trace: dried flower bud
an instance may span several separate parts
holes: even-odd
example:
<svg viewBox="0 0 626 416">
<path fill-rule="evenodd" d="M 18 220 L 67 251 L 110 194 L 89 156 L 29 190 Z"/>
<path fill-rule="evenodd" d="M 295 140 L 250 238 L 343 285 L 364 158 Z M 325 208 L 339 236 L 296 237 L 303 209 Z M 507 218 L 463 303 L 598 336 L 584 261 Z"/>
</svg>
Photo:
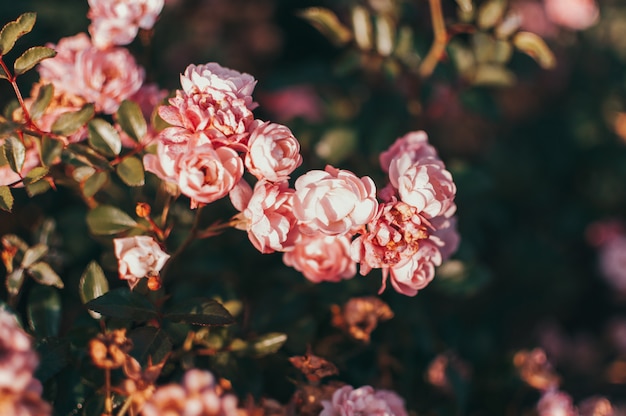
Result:
<svg viewBox="0 0 626 416">
<path fill-rule="evenodd" d="M 121 367 L 126 362 L 128 353 L 132 348 L 132 343 L 130 339 L 126 338 L 126 329 L 119 329 L 104 334 L 100 334 L 89 342 L 89 353 L 93 362 L 97 367 L 105 369 L 113 369 Z"/>
<path fill-rule="evenodd" d="M 136 215 L 141 218 L 146 218 L 150 215 L 151 211 L 151 208 L 149 204 L 140 202 L 141 203 L 137 203 L 136 208 Z"/>
<path fill-rule="evenodd" d="M 467 363 L 466 363 L 452 353 L 444 353 L 437 355 L 429 365 L 426 374 L 427 381 L 432 385 L 441 389 L 447 393 L 452 393 L 453 391 L 451 382 L 449 379 L 448 375 L 451 370 L 457 374 L 461 378 L 466 380 L 470 378 L 471 370 Z"/>
<path fill-rule="evenodd" d="M 332 309 L 333 317 L 332 321 L 333 325 L 346 331 L 355 339 L 368 343 L 370 340 L 370 335 L 377 326 L 379 321 L 385 321 L 391 319 L 394 315 L 389 306 L 377 297 L 363 297 L 359 298 L 352 298 L 341 308 L 335 305 Z"/>
<path fill-rule="evenodd" d="M 560 383 L 560 378 L 554 371 L 543 350 L 539 348 L 529 351 L 524 350 L 516 353 L 514 357 L 514 364 L 518 371 L 521 379 L 534 388 L 544 391 L 549 389 L 558 387 Z"/>
<path fill-rule="evenodd" d="M 309 352 L 303 356 L 298 356 L 290 357 L 289 361 L 306 376 L 309 381 L 316 382 L 325 377 L 338 374 L 338 369 L 333 363 L 312 354 Z"/>
<path fill-rule="evenodd" d="M 160 289 L 162 285 L 162 282 L 160 277 L 158 273 L 157 273 L 148 277 L 147 287 L 152 291 L 155 291 Z"/>
</svg>

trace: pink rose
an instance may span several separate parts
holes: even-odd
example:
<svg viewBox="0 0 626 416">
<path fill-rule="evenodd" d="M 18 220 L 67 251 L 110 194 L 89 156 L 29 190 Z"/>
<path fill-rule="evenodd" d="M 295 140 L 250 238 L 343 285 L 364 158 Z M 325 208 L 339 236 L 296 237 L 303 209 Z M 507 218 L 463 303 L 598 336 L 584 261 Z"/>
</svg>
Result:
<svg viewBox="0 0 626 416">
<path fill-rule="evenodd" d="M 443 261 L 448 260 L 457 249 L 460 243 L 460 236 L 457 230 L 456 222 L 457 223 L 456 217 L 447 218 L 442 216 L 430 220 L 431 225 L 433 228 L 430 238 L 431 241 L 436 244 L 440 252 Z"/>
<path fill-rule="evenodd" d="M 113 239 L 115 255 L 118 261 L 118 270 L 120 279 L 127 280 L 131 289 L 138 283 L 140 279 L 156 274 L 163 268 L 170 256 L 162 250 L 158 244 L 152 237 L 146 236 L 133 236 L 135 237 L 117 238 Z"/>
<path fill-rule="evenodd" d="M 259 106 L 252 99 L 252 93 L 257 82 L 252 75 L 245 73 L 241 73 L 235 70 L 223 67 L 217 63 L 212 62 L 202 65 L 189 65 L 181 76 L 181 83 L 184 93 L 189 96 L 198 94 L 203 96 L 210 95 L 214 101 L 222 101 L 226 99 L 243 99 L 247 108 L 251 110 Z"/>
<path fill-rule="evenodd" d="M 29 384 L 33 378 L 33 373 L 37 366 L 39 361 L 36 354 L 32 349 L 30 337 L 19 327 L 16 318 L 4 309 L 0 308 L 0 353 L 0 391 L 7 390 L 14 392 L 23 392 L 28 388 Z"/>
<path fill-rule="evenodd" d="M 190 146 L 186 152 L 182 154 L 176 162 L 178 176 L 177 181 L 182 193 L 192 199 L 192 205 L 199 203 L 207 204 L 215 201 L 227 195 L 230 191 L 239 181 L 243 174 L 243 162 L 239 156 L 234 150 L 224 147 L 216 149 L 208 143 L 196 147 Z"/>
<path fill-rule="evenodd" d="M 140 89 L 144 79 L 144 70 L 138 66 L 130 53 L 125 48 L 113 48 L 103 51 L 93 47 L 85 34 L 79 34 L 72 37 L 61 39 L 58 45 L 48 45 L 56 49 L 57 55 L 53 58 L 42 61 L 39 68 L 42 83 L 53 83 L 55 91 L 55 96 L 67 94 L 81 98 L 87 102 L 94 102 L 97 111 L 112 114 L 116 111 L 122 101 L 131 96 Z"/>
<path fill-rule="evenodd" d="M 398 292 L 407 296 L 415 296 L 419 290 L 423 289 L 433 280 L 435 273 L 435 266 L 440 266 L 442 259 L 439 249 L 429 240 L 422 241 L 418 250 L 407 262 L 389 268 L 389 278 L 394 289 Z M 386 276 L 383 269 L 383 284 L 379 293 L 384 292 Z"/>
<path fill-rule="evenodd" d="M 538 416 L 577 416 L 578 413 L 574 407 L 572 399 L 567 393 L 555 390 L 550 390 L 543 394 L 537 405 Z"/>
<path fill-rule="evenodd" d="M 599 18 L 599 12 L 597 4 L 594 0 L 544 0 L 546 15 L 550 20 L 559 25 L 574 30 L 584 30 L 595 24 Z"/>
<path fill-rule="evenodd" d="M 356 263 L 351 259 L 349 254 L 350 246 L 350 238 L 344 235 L 334 236 L 329 236 L 322 234 L 317 234 L 310 236 L 305 236 L 294 246 L 293 250 L 286 252 L 283 256 L 283 260 L 286 265 L 294 268 L 303 274 L 306 278 L 315 283 L 319 283 L 323 281 L 337 282 L 346 279 L 352 278 L 356 273 Z"/>
<path fill-rule="evenodd" d="M 245 158 L 245 164 L 249 171 L 260 180 L 265 179 L 272 182 L 278 182 L 289 179 L 289 175 L 302 163 L 302 158 L 299 152 L 300 148 L 299 143 L 290 130 L 285 126 L 278 124 L 266 122 L 258 126 L 251 134 L 248 141 L 248 151 Z"/>
<path fill-rule="evenodd" d="M 428 143 L 428 135 L 423 131 L 417 131 L 408 133 L 402 137 L 397 139 L 388 150 L 381 153 L 379 157 L 381 168 L 385 173 L 389 172 L 390 165 L 393 159 L 395 159 L 403 155 L 407 155 L 411 165 L 412 164 L 429 157 L 438 157 L 436 149 Z"/>
<path fill-rule="evenodd" d="M 179 172 L 178 161 L 179 157 L 186 151 L 187 145 L 185 144 L 175 144 L 167 145 L 159 141 L 157 143 L 156 154 L 146 153 L 143 158 L 143 162 L 145 170 L 153 173 L 161 179 L 168 182 L 176 184 L 178 181 Z"/>
<path fill-rule="evenodd" d="M 394 392 L 386 390 L 376 390 L 370 386 L 365 386 L 355 389 L 351 386 L 347 385 L 335 391 L 332 397 L 332 401 L 322 401 L 323 409 L 319 416 L 355 416 L 359 415 L 382 416 L 409 416 L 404 406 L 404 400 Z"/>
<path fill-rule="evenodd" d="M 270 253 L 276 251 L 286 251 L 294 245 L 299 235 L 292 207 L 293 195 L 293 190 L 288 188 L 287 182 L 275 184 L 262 180 L 256 184 L 242 216 L 246 219 L 246 228 L 250 241 L 261 253 Z"/>
<path fill-rule="evenodd" d="M 337 169 L 331 166 L 327 166 L 324 171 L 318 170 L 313 170 L 298 178 L 295 183 L 296 192 L 294 198 L 294 215 L 301 223 L 303 232 L 310 234 L 320 231 L 328 235 L 338 235 L 345 234 L 368 223 L 376 214 L 378 203 L 376 199 L 376 188 L 371 178 L 367 177 L 359 178 L 350 171 Z"/>
<path fill-rule="evenodd" d="M 89 31 L 92 37 L 94 45 L 100 48 L 105 48 L 114 45 L 125 45 L 130 43 L 136 36 L 139 28 L 146 29 L 152 28 L 164 5 L 164 0 L 89 0 L 90 10 L 86 16 L 93 21 L 89 27 Z"/>
<path fill-rule="evenodd" d="M 389 178 L 392 185 L 397 189 L 401 200 L 417 208 L 420 213 L 429 219 L 440 215 L 451 216 L 455 211 L 454 198 L 457 190 L 451 175 L 444 167 L 443 163 L 439 160 L 434 158 L 426 158 L 410 165 L 409 155 L 404 155 L 392 160 L 389 170 Z"/>
</svg>

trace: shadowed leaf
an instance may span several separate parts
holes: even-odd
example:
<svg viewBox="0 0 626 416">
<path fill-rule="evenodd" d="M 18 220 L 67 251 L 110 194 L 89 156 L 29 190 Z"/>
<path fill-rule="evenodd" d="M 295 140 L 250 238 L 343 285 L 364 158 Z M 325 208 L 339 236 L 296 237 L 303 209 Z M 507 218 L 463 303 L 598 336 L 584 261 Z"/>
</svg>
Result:
<svg viewBox="0 0 626 416">
<path fill-rule="evenodd" d="M 113 206 L 105 205 L 101 205 L 91 210 L 87 215 L 87 223 L 91 233 L 98 235 L 110 235 L 125 231 L 136 226 L 137 222 L 120 209 Z"/>
<path fill-rule="evenodd" d="M 134 157 L 127 157 L 120 163 L 116 166 L 116 171 L 118 175 L 126 185 L 131 186 L 140 186 L 144 185 L 145 181 L 145 175 L 144 168 L 142 162 L 138 158 Z"/>
<path fill-rule="evenodd" d="M 157 317 L 157 312 L 154 306 L 146 298 L 139 294 L 131 291 L 127 288 L 118 288 L 110 291 L 101 296 L 86 303 L 86 307 L 91 310 L 102 314 L 102 315 L 114 318 L 136 321 L 146 321 Z"/>
</svg>

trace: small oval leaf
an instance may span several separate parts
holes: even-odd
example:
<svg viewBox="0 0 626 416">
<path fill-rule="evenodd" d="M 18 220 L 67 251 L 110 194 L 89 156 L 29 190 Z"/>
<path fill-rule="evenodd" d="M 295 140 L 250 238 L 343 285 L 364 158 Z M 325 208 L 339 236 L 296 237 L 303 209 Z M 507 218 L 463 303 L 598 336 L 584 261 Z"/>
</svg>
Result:
<svg viewBox="0 0 626 416">
<path fill-rule="evenodd" d="M 518 49 L 531 57 L 544 69 L 553 69 L 556 65 L 556 59 L 552 51 L 541 37 L 531 32 L 518 32 L 513 39 L 513 43 Z"/>
<path fill-rule="evenodd" d="M 91 261 L 83 273 L 79 282 L 79 293 L 81 300 L 84 304 L 92 300 L 101 296 L 109 291 L 109 285 L 105 275 L 101 267 L 96 261 Z M 100 314 L 92 311 L 89 311 L 91 315 L 94 319 L 98 319 L 102 316 Z"/>
<path fill-rule="evenodd" d="M 39 181 L 47 175 L 49 171 L 49 168 L 41 166 L 32 169 L 26 174 L 23 181 L 25 185 L 29 185 Z"/>
<path fill-rule="evenodd" d="M 118 208 L 113 206 L 105 205 L 100 205 L 89 212 L 86 219 L 90 232 L 96 235 L 111 235 L 126 231 L 136 226 L 137 222 L 127 214 Z"/>
<path fill-rule="evenodd" d="M 39 284 L 47 286 L 54 286 L 58 288 L 63 288 L 64 286 L 63 282 L 56 272 L 48 264 L 43 262 L 39 262 L 34 264 L 27 269 L 27 271 Z"/>
<path fill-rule="evenodd" d="M 59 135 L 67 136 L 77 131 L 89 121 L 95 115 L 94 105 L 90 103 L 85 105 L 79 110 L 70 112 L 66 112 L 60 115 L 55 121 L 52 126 L 52 132 Z"/>
<path fill-rule="evenodd" d="M 477 24 L 480 29 L 485 30 L 489 29 L 493 27 L 499 22 L 501 21 L 505 11 L 506 11 L 506 0 L 488 0 L 483 3 L 479 9 L 478 14 Z"/>
<path fill-rule="evenodd" d="M 29 12 L 21 15 L 14 21 L 7 23 L 0 32 L 0 55 L 4 55 L 12 49 L 16 41 L 22 36 L 30 32 L 34 26 L 36 19 L 36 13 Z"/>
<path fill-rule="evenodd" d="M 119 154 L 122 148 L 121 138 L 120 138 L 119 134 L 111 124 L 104 120 L 99 118 L 90 121 L 88 125 L 88 138 L 90 146 L 102 154 L 108 156 L 115 156 Z"/>
<path fill-rule="evenodd" d="M 14 270 L 7 276 L 6 285 L 7 290 L 10 295 L 15 296 L 18 294 L 21 288 L 24 281 L 25 274 L 24 273 L 24 269 L 19 268 Z"/>
<path fill-rule="evenodd" d="M 85 304 L 87 308 L 106 316 L 121 319 L 137 321 L 144 321 L 157 318 L 157 312 L 154 306 L 146 298 L 139 294 L 131 291 L 127 288 L 120 288 L 109 291 Z"/>
<path fill-rule="evenodd" d="M 30 115 L 31 119 L 36 120 L 42 116 L 49 105 L 52 99 L 54 91 L 54 88 L 52 84 L 47 84 L 39 88 L 37 97 L 33 103 L 30 108 Z"/>
<path fill-rule="evenodd" d="M 82 190 L 84 197 L 90 198 L 94 196 L 107 182 L 109 177 L 108 173 L 104 172 L 97 172 L 87 178 L 81 185 Z"/>
<path fill-rule="evenodd" d="M 256 356 L 263 356 L 275 353 L 278 351 L 287 340 L 287 335 L 283 333 L 268 333 L 257 338 L 253 341 L 249 342 L 249 348 L 251 353 Z"/>
<path fill-rule="evenodd" d="M 48 252 L 48 246 L 44 244 L 38 244 L 29 248 L 24 254 L 21 264 L 21 268 L 28 268 L 35 263 L 42 259 Z"/>
<path fill-rule="evenodd" d="M 38 338 L 53 337 L 58 335 L 61 318 L 61 299 L 57 290 L 49 287 L 39 286 L 32 289 L 29 294 L 27 306 L 27 315 L 30 328 L 36 334 Z"/>
<path fill-rule="evenodd" d="M 145 181 L 145 175 L 144 168 L 142 162 L 138 158 L 134 157 L 126 157 L 121 163 L 116 166 L 116 171 L 121 180 L 127 185 L 132 187 L 136 186 L 140 186 L 144 185 Z"/>
<path fill-rule="evenodd" d="M 24 144 L 20 140 L 15 137 L 11 136 L 6 139 L 4 145 L 5 156 L 12 170 L 19 174 L 23 166 L 25 160 L 26 150 Z"/>
<path fill-rule="evenodd" d="M 41 159 L 43 164 L 47 166 L 56 163 L 62 152 L 64 144 L 61 140 L 51 138 L 47 136 L 44 136 L 41 141 Z"/>
<path fill-rule="evenodd" d="M 117 121 L 124 132 L 136 141 L 138 142 L 147 134 L 147 125 L 140 108 L 138 104 L 132 101 L 124 100 L 121 104 L 117 111 Z"/>
<path fill-rule="evenodd" d="M 16 60 L 14 63 L 14 67 L 15 75 L 20 75 L 26 72 L 45 59 L 47 59 L 56 56 L 56 51 L 50 48 L 42 46 L 36 46 L 28 49 L 20 56 Z"/>
<path fill-rule="evenodd" d="M 233 323 L 234 319 L 230 313 L 218 302 L 212 299 L 196 298 L 198 299 L 188 299 L 176 305 L 163 315 L 164 317 L 174 322 L 208 326 L 219 325 L 228 325 Z"/>
<path fill-rule="evenodd" d="M 0 209 L 10 212 L 11 212 L 13 206 L 14 200 L 13 196 L 9 187 L 4 185 L 0 187 Z"/>
<path fill-rule="evenodd" d="M 47 180 L 39 180 L 39 181 L 32 183 L 27 184 L 25 187 L 27 194 L 31 197 L 41 194 L 51 189 L 51 183 Z"/>
</svg>

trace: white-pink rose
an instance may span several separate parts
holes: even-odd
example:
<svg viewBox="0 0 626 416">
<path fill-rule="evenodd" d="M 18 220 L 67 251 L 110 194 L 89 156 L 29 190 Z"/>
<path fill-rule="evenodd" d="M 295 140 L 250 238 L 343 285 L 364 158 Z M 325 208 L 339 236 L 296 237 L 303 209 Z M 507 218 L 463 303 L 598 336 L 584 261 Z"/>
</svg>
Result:
<svg viewBox="0 0 626 416">
<path fill-rule="evenodd" d="M 292 202 L 293 198 L 293 190 L 288 188 L 287 182 L 276 184 L 262 180 L 256 183 L 252 194 L 243 213 L 249 238 L 253 245 L 262 253 L 270 253 L 276 251 L 285 251 L 291 249 L 295 243 L 299 235 L 295 218 L 293 214 Z"/>
<path fill-rule="evenodd" d="M 442 258 L 439 250 L 436 245 L 429 240 L 425 240 L 420 243 L 418 251 L 406 262 L 389 268 L 389 279 L 394 289 L 398 292 L 407 296 L 415 296 L 418 292 L 429 284 L 433 280 L 435 273 L 435 266 L 439 266 L 442 262 Z M 383 269 L 383 283 L 380 292 L 384 291 L 385 287 L 386 271 Z"/>
<path fill-rule="evenodd" d="M 152 28 L 164 5 L 164 0 L 88 0 L 90 8 L 87 16 L 92 22 L 89 29 L 94 45 L 100 48 L 105 48 L 114 45 L 125 45 L 130 43 L 136 36 L 139 28 L 146 29 Z"/>
<path fill-rule="evenodd" d="M 365 386 L 355 389 L 351 386 L 347 385 L 338 389 L 334 393 L 331 401 L 322 401 L 323 409 L 319 416 L 356 416 L 360 415 L 379 416 L 408 416 L 403 399 L 394 392 L 386 390 L 376 390 L 370 386 Z"/>
<path fill-rule="evenodd" d="M 397 139 L 388 150 L 381 153 L 379 157 L 381 168 L 385 173 L 389 172 L 390 167 L 392 160 L 404 155 L 408 156 L 411 165 L 427 157 L 438 157 L 436 149 L 428 143 L 428 135 L 423 131 L 414 131 L 407 134 Z"/>
<path fill-rule="evenodd" d="M 113 240 L 114 246 L 114 252 L 118 262 L 118 271 L 120 279 L 127 280 L 131 289 L 138 283 L 140 279 L 159 273 L 169 258 L 170 256 L 162 250 L 158 244 L 152 237 L 146 236 L 133 236 L 135 237 L 117 238 Z"/>
<path fill-rule="evenodd" d="M 38 359 L 36 354 L 32 349 L 30 337 L 18 326 L 16 318 L 4 309 L 0 307 L 0 352 L 0 391 L 5 390 L 9 390 L 15 392 L 23 392 L 28 386 L 33 377 L 33 373 L 38 364 Z"/>
<path fill-rule="evenodd" d="M 298 178 L 295 183 L 294 208 L 294 215 L 301 222 L 303 232 L 310 234 L 319 231 L 328 235 L 338 235 L 345 234 L 368 223 L 376 214 L 378 206 L 374 182 L 368 177 L 359 178 L 350 171 L 337 169 L 331 166 L 327 166 L 324 171 L 318 170 L 313 170 Z"/>
<path fill-rule="evenodd" d="M 350 239 L 347 235 L 331 236 L 321 234 L 317 234 L 312 236 L 303 236 L 301 240 L 295 245 L 291 251 L 286 252 L 283 256 L 283 260 L 286 265 L 294 268 L 303 274 L 306 278 L 315 283 L 319 283 L 323 281 L 336 282 L 346 279 L 352 278 L 356 273 L 356 264 L 350 257 Z"/>
<path fill-rule="evenodd" d="M 551 21 L 561 26 L 574 30 L 584 30 L 595 24 L 599 18 L 599 11 L 595 0 L 544 0 L 546 15 Z"/>
<path fill-rule="evenodd" d="M 178 174 L 178 184 L 182 193 L 192 199 L 192 206 L 198 203 L 207 204 L 213 202 L 227 195 L 230 191 L 240 180 L 244 172 L 243 162 L 237 153 L 232 149 L 225 147 L 214 149 L 211 144 L 203 144 L 196 147 L 190 146 L 184 154 L 176 161 Z"/>
<path fill-rule="evenodd" d="M 159 141 L 157 143 L 156 154 L 148 153 L 144 155 L 143 162 L 145 170 L 153 173 L 161 179 L 168 182 L 176 184 L 178 181 L 179 171 L 178 164 L 178 160 L 181 155 L 186 152 L 187 144 L 171 144 L 167 145 Z"/>
<path fill-rule="evenodd" d="M 249 171 L 260 180 L 265 179 L 272 182 L 279 182 L 288 179 L 290 174 L 302 163 L 302 157 L 299 152 L 300 148 L 299 142 L 294 136 L 289 128 L 279 124 L 266 122 L 258 126 L 251 134 L 248 140 L 248 151 L 245 158 L 245 164 Z"/>
</svg>

